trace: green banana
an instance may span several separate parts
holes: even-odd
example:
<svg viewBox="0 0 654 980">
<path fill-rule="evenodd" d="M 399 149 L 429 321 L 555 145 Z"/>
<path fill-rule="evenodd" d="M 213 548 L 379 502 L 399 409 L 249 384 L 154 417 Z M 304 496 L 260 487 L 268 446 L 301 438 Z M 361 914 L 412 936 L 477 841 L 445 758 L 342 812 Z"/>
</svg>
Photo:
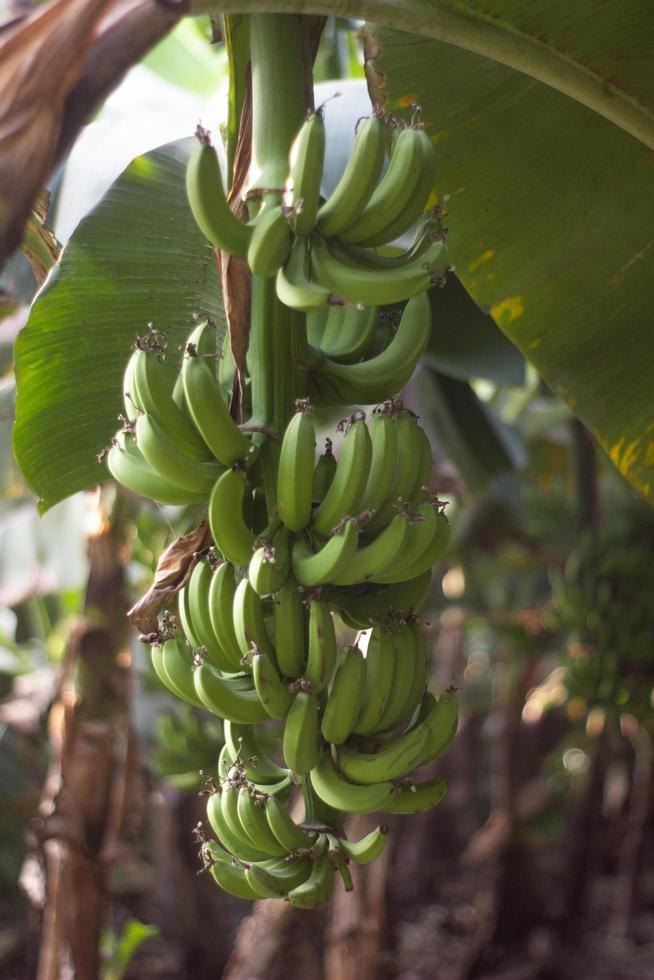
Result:
<svg viewBox="0 0 654 980">
<path fill-rule="evenodd" d="M 329 602 L 352 628 L 365 630 L 377 623 L 383 623 L 390 612 L 405 617 L 419 611 L 428 596 L 431 577 L 431 569 L 414 579 L 384 587 L 366 587 L 366 591 L 356 590 L 329 589 L 326 594 Z"/>
<path fill-rule="evenodd" d="M 234 632 L 243 657 L 247 656 L 254 647 L 265 653 L 275 661 L 275 652 L 268 633 L 265 620 L 263 601 L 250 584 L 246 577 L 238 585 L 234 594 L 233 613 Z"/>
<path fill-rule="evenodd" d="M 399 736 L 387 740 L 377 752 L 362 752 L 352 746 L 344 745 L 339 747 L 336 758 L 336 765 L 346 779 L 351 782 L 363 785 L 375 784 L 385 779 L 390 780 L 405 776 L 419 765 L 427 745 L 431 739 L 431 731 L 425 722 Z"/>
<path fill-rule="evenodd" d="M 292 242 L 292 237 L 287 216 L 281 205 L 276 205 L 257 217 L 248 247 L 247 261 L 253 275 L 266 278 L 274 276 L 285 262 L 289 254 Z"/>
<path fill-rule="evenodd" d="M 316 839 L 316 832 L 305 831 L 294 822 L 286 810 L 275 796 L 268 796 L 265 802 L 265 810 L 269 827 L 271 831 L 287 853 L 302 849 L 308 849 L 312 847 Z"/>
<path fill-rule="evenodd" d="M 332 295 L 353 304 L 372 305 L 388 305 L 398 303 L 424 293 L 432 286 L 441 282 L 447 267 L 447 248 L 443 240 L 432 241 L 423 255 L 393 270 L 391 275 L 387 270 L 363 265 L 356 267 L 345 263 L 326 243 L 313 235 L 311 240 L 309 269 L 311 281 L 326 290 Z"/>
<path fill-rule="evenodd" d="M 378 857 L 384 850 L 389 840 L 389 827 L 381 825 L 358 841 L 354 842 L 339 838 L 339 846 L 348 858 L 362 865 L 370 863 Z"/>
<path fill-rule="evenodd" d="M 391 275 L 394 269 L 403 267 L 408 263 L 420 258 L 428 251 L 432 243 L 437 240 L 444 240 L 445 234 L 441 219 L 433 216 L 433 212 L 427 212 L 419 218 L 411 245 L 402 251 L 382 252 L 350 243 L 340 239 L 330 241 L 330 248 L 341 261 L 355 268 L 366 267 L 371 269 L 384 270 Z"/>
<path fill-rule="evenodd" d="M 357 734 L 368 734 L 377 730 L 379 721 L 383 714 L 390 696 L 394 670 L 394 649 L 390 631 L 376 627 L 371 632 L 366 653 L 365 685 L 361 709 L 352 730 Z"/>
<path fill-rule="evenodd" d="M 319 503 L 323 500 L 333 481 L 337 467 L 337 462 L 332 450 L 332 443 L 331 439 L 326 439 L 325 447 L 325 451 L 319 458 L 314 469 L 313 477 L 312 494 L 313 500 Z"/>
<path fill-rule="evenodd" d="M 429 298 L 425 292 L 411 298 L 405 308 L 398 328 L 391 342 L 385 350 L 368 360 L 353 364 L 339 364 L 326 357 L 309 371 L 309 392 L 316 403 L 336 405 L 343 404 L 368 404 L 379 402 L 400 391 L 409 379 L 425 349 L 431 332 L 431 310 Z"/>
<path fill-rule="evenodd" d="M 306 319 L 307 340 L 311 346 L 320 347 L 322 338 L 324 334 L 332 307 L 326 307 L 307 314 Z M 130 364 L 126 370 L 124 384 L 124 398 L 126 398 L 125 392 L 128 391 L 129 379 L 128 370 Z M 126 400 L 125 405 L 129 404 Z"/>
<path fill-rule="evenodd" d="M 188 200 L 195 220 L 204 235 L 214 248 L 242 258 L 246 258 L 252 233 L 251 227 L 239 220 L 228 205 L 224 191 L 221 170 L 216 150 L 211 144 L 207 133 L 198 127 L 197 135 L 200 143 L 194 150 L 188 162 L 186 173 L 186 187 Z"/>
<path fill-rule="evenodd" d="M 333 584 L 343 586 L 351 585 L 370 580 L 375 580 L 377 574 L 384 573 L 386 569 L 392 568 L 396 558 L 401 555 L 409 526 L 409 519 L 404 514 L 397 514 L 386 528 L 370 543 L 359 548 L 347 567 L 332 579 Z"/>
<path fill-rule="evenodd" d="M 417 427 L 420 446 L 420 458 L 415 485 L 413 490 L 408 499 L 413 506 L 420 504 L 425 498 L 425 494 L 430 486 L 433 464 L 431 444 L 428 435 L 419 424 Z"/>
<path fill-rule="evenodd" d="M 328 535 L 343 517 L 354 515 L 362 492 L 367 481 L 371 455 L 370 438 L 364 416 L 354 415 L 349 423 L 342 444 L 334 478 L 322 501 L 313 514 L 312 527 L 317 534 Z"/>
<path fill-rule="evenodd" d="M 301 236 L 309 234 L 315 226 L 319 205 L 325 146 L 325 129 L 321 110 L 310 113 L 293 142 L 290 152 L 290 171 L 287 183 L 285 202 L 292 211 L 291 224 L 296 235 Z"/>
<path fill-rule="evenodd" d="M 170 440 L 183 452 L 191 457 L 207 461 L 211 459 L 211 450 L 184 411 L 179 408 L 172 396 L 173 380 L 167 367 L 154 350 L 137 350 L 134 362 L 133 388 L 139 408 L 145 413 L 155 418 Z"/>
<path fill-rule="evenodd" d="M 398 427 L 396 418 L 388 409 L 382 408 L 373 412 L 369 426 L 371 446 L 371 458 L 368 476 L 359 504 L 362 511 L 372 510 L 376 512 L 388 496 L 395 476 L 398 451 Z"/>
<path fill-rule="evenodd" d="M 239 788 L 237 802 L 237 810 L 238 818 L 243 829 L 255 847 L 271 856 L 282 856 L 286 851 L 269 828 L 264 808 L 264 799 L 253 794 L 249 787 L 244 785 Z"/>
<path fill-rule="evenodd" d="M 425 650 L 420 631 L 416 625 L 410 623 L 391 633 L 394 650 L 394 668 L 390 694 L 386 706 L 377 726 L 378 731 L 389 731 L 396 727 L 409 713 L 413 713 L 423 693 L 427 678 Z"/>
<path fill-rule="evenodd" d="M 207 818 L 212 829 L 224 847 L 242 861 L 262 861 L 267 859 L 268 855 L 265 851 L 245 842 L 235 834 L 226 820 L 223 812 L 221 800 L 222 793 L 212 793 L 207 800 Z"/>
<path fill-rule="evenodd" d="M 308 648 L 307 662 L 304 674 L 304 679 L 310 683 L 312 694 L 318 694 L 327 686 L 331 679 L 335 667 L 337 652 L 337 644 L 332 615 L 328 603 L 321 599 L 312 599 L 309 603 Z"/>
<path fill-rule="evenodd" d="M 397 451 L 393 476 L 387 491 L 386 499 L 379 503 L 375 514 L 366 526 L 366 534 L 376 534 L 392 520 L 401 504 L 409 500 L 415 489 L 420 473 L 422 442 L 417 421 L 412 412 L 402 409 L 393 413 L 391 417 L 391 425 L 395 428 Z M 414 532 L 409 528 L 407 550 Z"/>
<path fill-rule="evenodd" d="M 213 575 L 213 571 L 207 559 L 196 562 L 186 587 L 187 605 L 192 632 L 199 640 L 201 645 L 206 651 L 206 655 L 212 664 L 223 671 L 232 672 L 241 670 L 240 664 L 236 667 L 224 651 L 212 627 L 209 608 L 209 593 Z"/>
<path fill-rule="evenodd" d="M 362 238 L 357 236 L 357 242 L 364 246 L 373 247 L 392 242 L 400 237 L 419 221 L 429 203 L 434 186 L 436 163 L 436 157 L 433 145 L 424 130 L 418 130 L 417 139 L 422 143 L 423 157 L 419 176 L 410 200 L 397 216 L 376 233 Z"/>
<path fill-rule="evenodd" d="M 169 678 L 169 687 L 184 700 L 196 706 L 203 707 L 193 684 L 193 655 L 186 645 L 175 638 L 166 641 L 163 645 L 161 653 L 161 662 L 164 674 Z"/>
<path fill-rule="evenodd" d="M 269 657 L 264 652 L 256 652 L 252 658 L 252 670 L 254 682 L 260 701 L 271 718 L 283 720 L 287 715 L 292 699 L 287 686 L 283 682 Z"/>
<path fill-rule="evenodd" d="M 356 647 L 347 647 L 343 652 L 331 686 L 322 718 L 321 728 L 322 734 L 326 741 L 334 745 L 339 745 L 345 741 L 351 733 L 360 709 L 365 688 L 366 664 L 360 650 Z"/>
<path fill-rule="evenodd" d="M 184 505 L 205 500 L 207 493 L 183 489 L 164 478 L 146 461 L 138 448 L 126 434 L 121 433 L 115 438 L 115 443 L 109 451 L 106 461 L 110 473 L 117 481 L 133 493 L 156 501 L 163 504 L 176 505 Z"/>
<path fill-rule="evenodd" d="M 331 581 L 353 558 L 357 548 L 358 532 L 355 521 L 351 519 L 346 521 L 344 529 L 337 531 L 316 553 L 312 553 L 306 538 L 297 538 L 293 545 L 292 556 L 292 571 L 299 584 L 309 588 Z"/>
<path fill-rule="evenodd" d="M 413 678 L 404 705 L 398 708 L 397 720 L 393 719 L 396 725 L 401 724 L 412 718 L 424 695 L 429 675 L 429 669 L 430 655 L 428 647 L 422 632 L 418 626 L 413 624 L 408 627 L 408 636 L 414 646 L 413 658 L 414 666 Z"/>
<path fill-rule="evenodd" d="M 226 744 L 229 748 L 232 761 L 239 759 L 239 764 L 244 767 L 245 775 L 251 782 L 259 784 L 274 784 L 282 782 L 289 774 L 289 770 L 279 766 L 271 759 L 261 747 L 257 738 L 257 730 L 249 725 L 241 725 L 227 719 L 224 723 L 224 732 Z"/>
<path fill-rule="evenodd" d="M 367 813 L 386 808 L 393 800 L 397 792 L 393 783 L 389 781 L 381 781 L 376 784 L 363 786 L 352 783 L 345 779 L 335 766 L 330 754 L 326 751 L 310 773 L 310 781 L 317 795 L 327 804 L 343 812 Z"/>
<path fill-rule="evenodd" d="M 158 644 L 153 644 L 150 648 L 151 661 L 155 674 L 163 685 L 172 693 L 177 697 L 186 700 L 179 689 L 173 685 L 164 669 L 163 662 L 162 645 Z"/>
<path fill-rule="evenodd" d="M 318 211 L 317 227 L 324 237 L 338 235 L 359 218 L 373 193 L 380 175 L 385 155 L 384 148 L 385 129 L 379 116 L 372 115 L 357 130 L 353 147 L 342 175 L 331 195 Z"/>
<path fill-rule="evenodd" d="M 212 629 L 230 665 L 227 670 L 241 671 L 242 652 L 235 634 L 233 620 L 233 605 L 237 586 L 233 563 L 224 560 L 218 565 L 213 574 L 208 595 L 208 611 Z"/>
<path fill-rule="evenodd" d="M 211 875 L 222 890 L 238 898 L 249 900 L 259 900 L 262 896 L 260 892 L 254 890 L 246 878 L 244 867 L 234 862 L 232 856 L 221 850 L 222 854 L 218 855 L 216 842 L 209 842 L 214 845 L 210 853 L 208 869 Z"/>
<path fill-rule="evenodd" d="M 184 490 L 207 495 L 217 478 L 223 471 L 222 466 L 216 462 L 208 462 L 196 459 L 184 453 L 170 438 L 153 416 L 142 414 L 136 421 L 135 434 L 138 447 L 146 460 L 166 481 Z"/>
<path fill-rule="evenodd" d="M 234 757 L 231 752 L 229 746 L 226 742 L 220 752 L 217 765 L 217 771 L 219 782 L 221 783 L 227 779 L 234 762 Z M 224 725 L 228 724 L 224 721 Z"/>
<path fill-rule="evenodd" d="M 421 755 L 417 766 L 425 765 L 441 755 L 453 739 L 457 729 L 458 721 L 458 702 L 454 691 L 445 690 L 437 701 L 430 692 L 425 695 L 418 719 L 417 728 L 424 726 L 429 730 L 430 738 Z"/>
<path fill-rule="evenodd" d="M 211 664 L 204 663 L 196 668 L 193 675 L 195 691 L 203 706 L 218 716 L 244 724 L 255 724 L 266 720 L 268 716 L 254 688 L 243 688 L 236 678 L 223 677 Z"/>
<path fill-rule="evenodd" d="M 305 881 L 289 891 L 287 896 L 290 903 L 293 907 L 301 909 L 313 909 L 328 899 L 333 889 L 334 879 L 334 872 L 327 852 L 323 852 L 314 860 L 311 874 Z"/>
<path fill-rule="evenodd" d="M 312 281 L 309 274 L 310 266 L 310 257 L 307 238 L 296 238 L 292 246 L 290 254 L 284 265 L 278 271 L 275 282 L 277 296 L 282 303 L 290 308 L 307 313 L 327 308 L 333 299 L 329 290 Z"/>
<path fill-rule="evenodd" d="M 216 481 L 210 496 L 208 511 L 209 524 L 214 541 L 222 554 L 235 564 L 244 565 L 249 563 L 255 543 L 255 536 L 245 521 L 244 508 L 246 489 L 246 478 L 240 469 L 228 469 Z"/>
<path fill-rule="evenodd" d="M 201 640 L 196 634 L 191 621 L 191 615 L 189 605 L 188 589 L 185 585 L 177 594 L 177 601 L 178 616 L 181 628 L 184 635 L 193 648 L 198 648 L 202 646 Z"/>
<path fill-rule="evenodd" d="M 290 556 L 287 539 L 278 533 L 275 546 L 266 545 L 260 546 L 254 551 L 248 567 L 248 578 L 255 592 L 261 597 L 273 594 L 282 587 L 290 572 Z"/>
<path fill-rule="evenodd" d="M 139 353 L 139 347 L 132 351 L 124 372 L 122 385 L 123 393 L 123 401 L 125 416 L 130 421 L 135 420 L 143 409 L 139 403 L 134 380 L 134 376 L 137 356 Z"/>
<path fill-rule="evenodd" d="M 273 595 L 275 648 L 277 663 L 283 676 L 291 678 L 298 678 L 303 672 L 305 660 L 305 638 L 306 630 L 304 605 L 295 578 L 290 576 L 281 588 Z"/>
<path fill-rule="evenodd" d="M 239 850 L 246 849 L 253 850 L 258 854 L 265 855 L 264 860 L 269 856 L 265 851 L 261 851 L 254 843 L 243 827 L 238 812 L 238 802 L 241 785 L 239 781 L 229 781 L 222 785 L 220 799 L 223 824 L 234 838 L 242 843 Z"/>
<path fill-rule="evenodd" d="M 198 431 L 213 454 L 224 466 L 229 467 L 240 461 L 252 461 L 257 449 L 248 436 L 241 432 L 231 415 L 213 370 L 206 357 L 200 353 L 203 335 L 211 329 L 208 322 L 204 321 L 196 327 L 188 339 L 181 369 L 186 403 L 189 412 Z"/>
<path fill-rule="evenodd" d="M 307 403 L 301 403 L 302 407 L 293 415 L 284 433 L 279 459 L 277 483 L 277 502 L 279 514 L 285 525 L 292 531 L 300 531 L 310 523 L 311 515 L 315 445 L 315 428 L 312 414 Z"/>
<path fill-rule="evenodd" d="M 382 808 L 384 812 L 391 813 L 405 814 L 419 812 L 432 808 L 444 797 L 447 790 L 447 783 L 442 777 L 437 778 L 419 783 L 408 785 L 397 789 L 394 798 Z"/>
<path fill-rule="evenodd" d="M 371 576 L 371 581 L 382 584 L 410 580 L 432 569 L 433 565 L 441 558 L 447 547 L 450 535 L 450 527 L 447 518 L 441 513 L 437 511 L 434 517 L 431 532 L 426 538 L 429 527 L 426 522 L 423 537 L 427 544 L 415 559 L 407 565 L 403 564 L 398 568 L 383 570 Z M 423 530 L 419 525 L 414 525 L 419 534 Z"/>
<path fill-rule="evenodd" d="M 312 863 L 309 857 L 303 854 L 291 860 L 286 859 L 266 862 L 265 864 L 253 864 L 245 869 L 246 877 L 253 887 L 261 890 L 266 898 L 285 898 L 290 890 L 300 886 L 310 876 L 312 869 Z"/>
<path fill-rule="evenodd" d="M 373 340 L 379 319 L 378 309 L 374 306 L 367 306 L 361 309 L 356 306 L 332 306 L 329 310 L 326 326 L 319 347 L 323 354 L 338 363 L 353 363 L 359 361 L 367 352 Z"/>
<path fill-rule="evenodd" d="M 425 146 L 422 129 L 405 128 L 394 139 L 388 168 L 370 197 L 361 214 L 340 231 L 340 236 L 345 240 L 358 243 L 373 239 L 407 210 L 418 190 L 425 162 Z"/>
<path fill-rule="evenodd" d="M 316 765 L 322 751 L 319 736 L 319 713 L 317 696 L 301 690 L 294 697 L 285 720 L 283 739 L 283 754 L 286 765 L 299 776 L 308 772 Z"/>
</svg>

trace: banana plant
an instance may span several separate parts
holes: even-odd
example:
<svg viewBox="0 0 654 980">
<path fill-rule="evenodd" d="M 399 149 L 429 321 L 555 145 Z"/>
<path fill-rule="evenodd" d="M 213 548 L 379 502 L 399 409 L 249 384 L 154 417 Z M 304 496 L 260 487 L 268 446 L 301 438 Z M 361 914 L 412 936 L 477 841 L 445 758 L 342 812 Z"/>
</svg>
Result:
<svg viewBox="0 0 654 980">
<path fill-rule="evenodd" d="M 417 620 L 433 567 L 449 546 L 449 521 L 431 480 L 433 463 L 430 439 L 400 396 L 431 340 L 446 327 L 451 292 L 437 297 L 453 270 L 469 293 L 610 447 L 612 458 L 648 496 L 647 411 L 637 384 L 612 405 L 596 391 L 597 378 L 623 379 L 616 358 L 587 358 L 595 373 L 570 391 L 585 326 L 599 337 L 623 316 L 625 279 L 633 258 L 605 280 L 625 241 L 597 221 L 563 237 L 555 220 L 567 198 L 555 166 L 532 182 L 559 190 L 520 223 L 490 149 L 488 166 L 480 158 L 471 103 L 479 94 L 470 58 L 485 58 L 478 75 L 496 96 L 488 110 L 494 133 L 502 121 L 503 98 L 524 107 L 532 96 L 501 73 L 530 70 L 556 99 L 573 96 L 592 112 L 588 126 L 617 126 L 639 148 L 651 145 L 647 117 L 570 59 L 556 70 L 538 45 L 458 4 L 415 1 L 395 11 L 371 5 L 388 26 L 370 28 L 364 43 L 370 111 L 354 130 L 350 155 L 335 185 L 322 197 L 326 141 L 325 108 L 314 106 L 311 67 L 322 27 L 320 19 L 267 12 L 264 5 L 224 18 L 231 78 L 225 160 L 211 133 L 198 125 L 192 147 L 136 160 L 120 190 L 131 209 L 141 203 L 140 227 L 156 262 L 167 251 L 169 284 L 158 295 L 141 279 L 126 297 L 120 330 L 109 301 L 130 278 L 127 270 L 100 270 L 107 333 L 98 339 L 80 312 L 74 327 L 81 349 L 70 350 L 70 314 L 87 287 L 97 311 L 96 257 L 114 255 L 92 215 L 85 230 L 96 250 L 80 248 L 71 269 L 83 270 L 79 282 L 52 277 L 17 345 L 17 453 L 51 500 L 70 491 L 70 479 L 49 451 L 73 409 L 81 449 L 67 437 L 66 461 L 85 460 L 72 479 L 82 485 L 109 472 L 129 490 L 165 504 L 206 504 L 207 514 L 179 582 L 176 612 L 132 612 L 149 643 L 156 676 L 176 697 L 250 731 L 251 756 L 228 734 L 206 809 L 216 840 L 202 840 L 204 866 L 223 889 L 241 898 L 286 898 L 298 908 L 313 908 L 330 897 L 336 871 L 350 890 L 343 813 L 412 813 L 438 804 L 447 789 L 442 778 L 420 780 L 420 769 L 440 756 L 456 733 L 458 712 L 455 686 L 435 695 L 428 689 L 429 655 Z M 570 316 L 574 338 L 552 342 L 550 308 L 563 309 L 573 270 L 610 286 L 600 328 L 593 310 Z M 337 406 L 344 414 L 317 463 L 314 412 Z M 566 117 L 558 102 L 524 126 L 524 147 L 544 151 L 543 121 Z M 282 767 L 267 757 L 260 743 L 270 719 L 283 722 Z M 163 213 L 152 216 L 137 191 L 152 180 L 153 161 Z M 76 380 L 41 341 L 67 342 Z M 299 825 L 291 811 L 294 786 L 301 787 L 306 812 Z M 121 399 L 123 412 L 113 438 L 104 411 Z M 129 354 L 126 343 L 144 309 L 149 313 Z M 352 628 L 363 632 L 341 651 L 338 636 Z M 345 665 L 359 680 L 355 689 L 338 682 Z M 183 176 L 186 194 L 168 202 L 168 191 Z M 87 449 L 100 433 L 107 444 L 92 460 Z M 439 399 L 451 405 L 453 387 L 440 384 Z M 445 80 L 433 77 L 434 44 Z M 549 374 L 552 352 L 569 353 Z M 296 643 L 292 658 L 281 651 L 292 634 Z M 526 248 L 528 235 L 538 238 L 540 252 Z M 88 369 L 88 350 L 96 354 L 98 370 Z M 99 375 L 107 398 L 96 402 Z M 183 267 L 173 265 L 187 243 Z"/>
</svg>

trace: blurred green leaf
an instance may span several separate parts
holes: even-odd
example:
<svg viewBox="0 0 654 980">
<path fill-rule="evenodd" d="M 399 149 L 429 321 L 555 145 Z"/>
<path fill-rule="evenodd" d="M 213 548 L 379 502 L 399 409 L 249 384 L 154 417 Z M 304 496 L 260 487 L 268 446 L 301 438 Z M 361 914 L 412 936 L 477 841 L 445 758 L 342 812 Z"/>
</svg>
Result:
<svg viewBox="0 0 654 980">
<path fill-rule="evenodd" d="M 456 468 L 469 492 L 476 492 L 486 487 L 494 478 L 523 464 L 526 458 L 519 431 L 503 424 L 481 401 L 467 382 L 426 368 L 416 378 L 414 384 L 420 403 L 420 414 L 426 416 L 439 444 Z"/>
<path fill-rule="evenodd" d="M 196 20 L 187 18 L 180 21 L 174 29 L 169 33 L 147 54 L 142 63 L 170 83 L 178 87 L 206 97 L 212 96 L 227 79 L 227 67 L 224 47 L 210 44 L 210 28 L 208 18 L 201 18 L 199 24 Z"/>
<path fill-rule="evenodd" d="M 33 306 L 27 326 L 19 334 L 15 349 L 17 396 L 14 449 L 25 478 L 39 498 L 42 512 L 71 494 L 105 480 L 108 472 L 95 458 L 117 429 L 116 417 L 122 410 L 122 375 L 136 335 L 145 333 L 149 321 L 166 333 L 171 351 L 185 341 L 195 312 L 205 312 L 223 326 L 224 316 L 214 255 L 198 231 L 187 204 L 184 189 L 185 163 L 193 141 L 183 140 L 136 158 L 111 188 L 97 207 L 82 221 Z"/>
<path fill-rule="evenodd" d="M 498 328 L 493 319 L 476 305 L 456 276 L 450 275 L 444 288 L 431 290 L 433 329 L 425 357 L 426 363 L 441 372 L 460 379 L 480 378 L 512 385 L 522 385 L 525 375 L 525 364 L 523 356 Z"/>
<path fill-rule="evenodd" d="M 116 939 L 113 934 L 105 935 L 102 941 L 103 951 L 109 954 L 109 959 L 102 972 L 102 980 L 121 980 L 125 973 L 133 957 L 141 945 L 149 939 L 158 937 L 160 933 L 158 927 L 144 923 L 134 918 L 130 918 L 125 921 L 120 936 Z"/>
</svg>

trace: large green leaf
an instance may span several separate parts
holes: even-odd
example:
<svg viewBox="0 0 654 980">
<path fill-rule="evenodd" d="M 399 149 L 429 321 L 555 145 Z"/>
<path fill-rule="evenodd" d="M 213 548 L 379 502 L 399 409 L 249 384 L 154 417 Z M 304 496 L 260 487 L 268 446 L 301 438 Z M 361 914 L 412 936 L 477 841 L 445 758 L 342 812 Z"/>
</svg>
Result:
<svg viewBox="0 0 654 980">
<path fill-rule="evenodd" d="M 184 140 L 135 159 L 71 238 L 57 267 L 36 300 L 26 327 L 20 332 L 15 349 L 17 395 L 14 449 L 24 474 L 44 510 L 74 492 L 89 487 L 106 478 L 106 470 L 95 457 L 116 430 L 116 415 L 121 411 L 122 374 L 135 336 L 146 332 L 149 321 L 166 333 L 171 350 L 183 342 L 196 312 L 205 312 L 221 323 L 224 317 L 214 255 L 196 228 L 184 194 L 184 169 L 192 141 Z"/>
<path fill-rule="evenodd" d="M 388 111 L 403 113 L 413 101 L 422 105 L 424 120 L 438 153 L 438 192 L 449 195 L 448 218 L 451 257 L 459 277 L 477 303 L 486 310 L 597 437 L 619 469 L 650 501 L 654 501 L 654 360 L 651 356 L 654 193 L 652 152 L 616 126 L 549 87 L 493 61 L 451 45 L 377 27 L 372 32 L 379 53 L 372 66 L 380 73 L 378 92 Z M 551 45 L 554 35 L 567 44 L 572 60 L 587 61 L 645 101 L 651 94 L 653 73 L 642 66 L 643 41 L 654 10 L 633 3 L 596 5 L 599 19 L 589 21 L 586 43 L 578 28 L 577 7 L 590 8 L 581 2 L 556 26 L 561 4 L 528 4 L 529 18 L 535 30 L 539 22 Z M 528 5 L 500 2 L 483 6 L 517 14 Z M 635 10 L 642 10 L 641 24 L 634 20 Z"/>
<path fill-rule="evenodd" d="M 284 12 L 311 13 L 366 20 L 412 33 L 438 39 L 511 67 L 562 92 L 591 108 L 654 150 L 654 109 L 652 104 L 651 35 L 654 24 L 654 9 L 648 0 L 529 0 L 410 0 L 231 0 L 191 0 L 191 12 L 198 13 L 226 10 L 242 13 Z"/>
</svg>

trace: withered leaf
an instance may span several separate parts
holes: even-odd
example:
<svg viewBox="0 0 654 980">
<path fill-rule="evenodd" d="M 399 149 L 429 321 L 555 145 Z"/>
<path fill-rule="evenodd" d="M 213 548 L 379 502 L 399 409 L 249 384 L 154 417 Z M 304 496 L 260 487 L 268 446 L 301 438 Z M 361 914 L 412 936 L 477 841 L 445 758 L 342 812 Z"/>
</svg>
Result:
<svg viewBox="0 0 654 980">
<path fill-rule="evenodd" d="M 43 188 L 39 195 L 26 222 L 20 247 L 30 263 L 37 283 L 39 287 L 44 282 L 48 272 L 57 261 L 61 252 L 62 246 L 46 223 L 49 206 L 49 192 Z"/>
<path fill-rule="evenodd" d="M 101 14 L 112 4 L 114 0 L 55 0 L 51 4 L 38 9 L 23 21 L 0 35 L 0 236 L 0 261 L 9 254 L 20 238 L 21 226 L 54 163 L 60 134 L 65 100 L 79 77 L 85 56 Z"/>
<path fill-rule="evenodd" d="M 242 393 L 244 389 L 245 359 L 249 341 L 250 319 L 250 286 L 251 278 L 249 268 L 245 261 L 225 253 L 218 253 L 223 293 L 223 299 L 229 331 L 230 345 L 236 368 L 233 396 L 230 408 L 235 416 L 240 419 Z M 248 86 L 240 118 L 232 179 L 228 200 L 234 213 L 243 220 L 247 220 L 247 209 L 242 196 L 248 177 L 251 155 L 252 105 L 251 87 L 248 80 Z"/>
<path fill-rule="evenodd" d="M 186 583 L 196 562 L 198 553 L 205 551 L 213 543 L 206 519 L 189 533 L 173 541 L 161 555 L 156 569 L 153 583 L 149 590 L 127 613 L 129 621 L 144 635 L 156 633 L 158 628 L 157 617 L 161 609 L 166 606 Z"/>
</svg>

